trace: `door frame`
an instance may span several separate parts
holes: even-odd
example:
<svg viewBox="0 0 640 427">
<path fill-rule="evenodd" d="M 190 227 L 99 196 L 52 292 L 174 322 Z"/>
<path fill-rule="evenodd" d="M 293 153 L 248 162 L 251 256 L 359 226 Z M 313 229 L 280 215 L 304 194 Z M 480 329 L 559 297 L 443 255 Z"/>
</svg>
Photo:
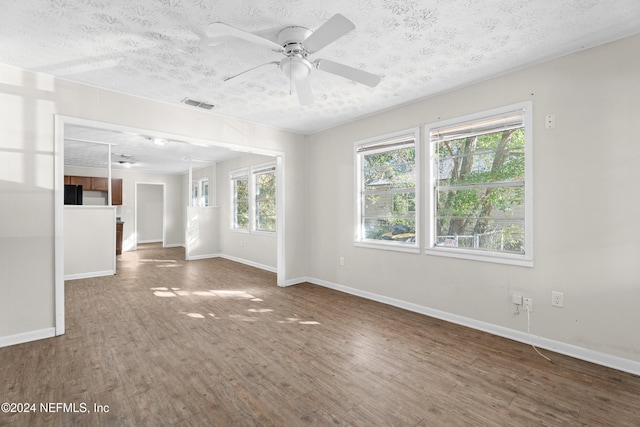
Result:
<svg viewBox="0 0 640 427">
<path fill-rule="evenodd" d="M 125 132 L 146 135 L 152 135 L 168 139 L 172 139 L 188 143 L 227 148 L 234 151 L 272 156 L 276 158 L 277 230 L 277 260 L 276 273 L 278 286 L 286 286 L 285 245 L 285 185 L 284 172 L 285 152 L 244 145 L 231 144 L 213 140 L 189 137 L 158 131 L 152 131 L 144 129 L 56 114 L 54 121 L 54 243 L 54 310 L 55 336 L 65 334 L 64 247 L 64 150 L 65 124 L 90 127 L 117 132 Z M 111 178 L 111 169 L 108 176 Z"/>
<path fill-rule="evenodd" d="M 138 199 L 139 185 L 151 185 L 162 186 L 162 246 L 166 248 L 166 217 L 167 213 L 166 194 L 166 183 L 149 182 L 143 181 L 139 182 L 136 180 L 134 190 L 134 241 L 133 250 L 137 250 L 138 242 Z"/>
</svg>

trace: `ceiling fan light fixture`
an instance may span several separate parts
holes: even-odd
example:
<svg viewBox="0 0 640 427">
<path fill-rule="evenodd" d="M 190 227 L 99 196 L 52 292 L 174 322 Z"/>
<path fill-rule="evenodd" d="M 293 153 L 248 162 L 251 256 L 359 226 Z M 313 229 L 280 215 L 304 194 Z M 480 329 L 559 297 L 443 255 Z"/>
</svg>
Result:
<svg viewBox="0 0 640 427">
<path fill-rule="evenodd" d="M 284 58 L 280 63 L 280 68 L 291 80 L 296 81 L 302 80 L 307 78 L 311 72 L 312 68 L 312 64 L 307 60 L 301 57 L 295 56 Z"/>
</svg>

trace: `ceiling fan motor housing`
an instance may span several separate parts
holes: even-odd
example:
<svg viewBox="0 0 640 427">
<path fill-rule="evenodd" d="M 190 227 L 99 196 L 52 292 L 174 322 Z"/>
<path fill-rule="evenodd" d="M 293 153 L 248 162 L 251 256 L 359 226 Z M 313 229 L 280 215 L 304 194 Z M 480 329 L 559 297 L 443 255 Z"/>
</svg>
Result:
<svg viewBox="0 0 640 427">
<path fill-rule="evenodd" d="M 282 29 L 278 34 L 278 43 L 282 45 L 286 56 L 280 63 L 279 67 L 291 80 L 298 81 L 307 78 L 311 72 L 312 68 L 311 62 L 306 59 L 309 53 L 303 45 L 304 40 L 312 34 L 312 31 L 303 27 L 293 26 Z"/>
<path fill-rule="evenodd" d="M 307 28 L 296 26 L 291 26 L 283 29 L 279 32 L 277 38 L 279 44 L 283 47 L 285 55 L 294 54 L 308 54 L 308 51 L 304 48 L 303 43 L 313 32 Z"/>
</svg>

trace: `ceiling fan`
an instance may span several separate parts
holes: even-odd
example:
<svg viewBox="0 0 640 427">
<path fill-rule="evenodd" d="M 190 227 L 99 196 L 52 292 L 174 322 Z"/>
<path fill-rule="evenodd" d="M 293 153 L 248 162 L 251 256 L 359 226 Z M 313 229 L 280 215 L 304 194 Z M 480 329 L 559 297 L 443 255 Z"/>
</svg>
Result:
<svg viewBox="0 0 640 427">
<path fill-rule="evenodd" d="M 313 103 L 313 95 L 309 79 L 310 73 L 315 69 L 334 74 L 371 87 L 377 86 L 380 81 L 380 77 L 371 73 L 339 63 L 324 59 L 309 60 L 309 56 L 317 52 L 354 29 L 356 25 L 341 14 L 336 14 L 316 30 L 312 31 L 305 27 L 295 26 L 286 27 L 279 32 L 277 37 L 278 43 L 265 38 L 234 27 L 225 23 L 219 22 L 212 23 L 210 28 L 221 33 L 261 45 L 284 55 L 283 59 L 260 65 L 225 79 L 225 82 L 240 81 L 259 75 L 269 70 L 277 67 L 288 77 L 291 83 L 295 85 L 298 98 L 301 105 L 309 105 Z"/>
</svg>

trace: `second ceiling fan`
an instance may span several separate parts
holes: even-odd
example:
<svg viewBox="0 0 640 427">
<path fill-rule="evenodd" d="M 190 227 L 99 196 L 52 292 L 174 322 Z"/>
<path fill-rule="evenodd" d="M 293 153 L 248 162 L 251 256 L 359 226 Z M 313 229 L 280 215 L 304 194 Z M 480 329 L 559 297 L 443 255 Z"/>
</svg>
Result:
<svg viewBox="0 0 640 427">
<path fill-rule="evenodd" d="M 311 105 L 313 101 L 313 95 L 309 78 L 312 70 L 316 69 L 340 76 L 371 87 L 377 86 L 380 81 L 380 77 L 366 71 L 325 59 L 309 60 L 310 56 L 354 29 L 356 25 L 341 14 L 336 14 L 315 31 L 299 26 L 292 26 L 282 29 L 278 34 L 276 42 L 221 22 L 211 23 L 211 29 L 218 32 L 264 46 L 284 55 L 283 59 L 266 63 L 225 79 L 225 82 L 234 81 L 241 81 L 258 75 L 277 67 L 286 75 L 295 86 L 300 105 Z"/>
</svg>

